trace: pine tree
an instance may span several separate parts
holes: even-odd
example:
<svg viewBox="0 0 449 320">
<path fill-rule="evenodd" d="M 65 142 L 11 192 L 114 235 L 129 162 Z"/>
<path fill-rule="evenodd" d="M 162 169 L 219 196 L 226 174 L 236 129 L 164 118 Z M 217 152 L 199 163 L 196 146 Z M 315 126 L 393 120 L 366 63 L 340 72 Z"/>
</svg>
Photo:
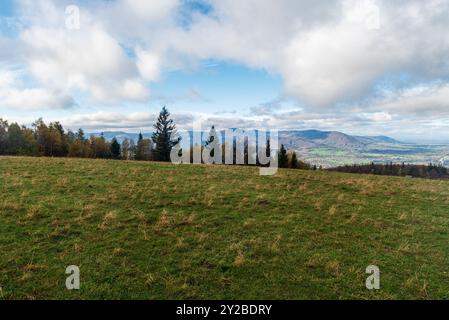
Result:
<svg viewBox="0 0 449 320">
<path fill-rule="evenodd" d="M 155 125 L 154 124 L 155 131 L 152 136 L 152 141 L 156 144 L 155 155 L 155 160 L 160 161 L 170 161 L 170 154 L 172 147 L 178 143 L 180 139 L 177 141 L 173 141 L 172 138 L 176 132 L 176 126 L 174 122 L 170 117 L 170 113 L 168 111 L 166 107 L 163 107 L 160 113 L 157 121 Z"/>
<path fill-rule="evenodd" d="M 267 139 L 266 143 L 265 152 L 266 158 L 267 156 L 270 160 L 270 163 L 272 159 L 271 158 L 271 146 L 270 139 Z M 266 167 L 270 166 L 269 165 L 269 162 L 268 164 L 263 165 Z M 258 160 L 258 165 L 260 165 L 260 163 Z M 258 147 L 259 149 L 259 146 Z"/>
<path fill-rule="evenodd" d="M 120 159 L 121 153 L 121 149 L 120 145 L 117 140 L 116 138 L 113 138 L 110 149 L 111 153 L 113 159 Z"/>
<path fill-rule="evenodd" d="M 5 154 L 7 153 L 8 145 L 8 129 L 9 127 L 8 122 L 0 118 L 0 154 L 4 155 Z"/>
<path fill-rule="evenodd" d="M 267 139 L 266 146 L 266 155 L 267 157 L 271 157 L 271 146 L 270 139 Z"/>
<path fill-rule="evenodd" d="M 144 160 L 143 140 L 143 136 L 142 133 L 139 133 L 137 145 L 136 150 L 135 159 L 138 160 Z"/>
<path fill-rule="evenodd" d="M 279 153 L 279 158 L 278 163 L 280 168 L 287 168 L 288 166 L 288 156 L 287 151 L 282 143 Z"/>
<path fill-rule="evenodd" d="M 291 154 L 289 167 L 293 169 L 299 168 L 298 167 L 298 162 L 297 155 L 295 151 L 294 150 Z"/>
</svg>

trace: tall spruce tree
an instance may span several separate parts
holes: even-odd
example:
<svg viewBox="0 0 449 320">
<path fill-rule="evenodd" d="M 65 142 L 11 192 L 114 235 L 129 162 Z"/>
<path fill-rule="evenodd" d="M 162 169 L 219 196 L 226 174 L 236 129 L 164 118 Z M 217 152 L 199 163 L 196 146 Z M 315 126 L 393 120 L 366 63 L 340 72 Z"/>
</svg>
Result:
<svg viewBox="0 0 449 320">
<path fill-rule="evenodd" d="M 144 141 L 142 133 L 140 131 L 138 138 L 138 143 L 137 143 L 135 159 L 138 160 L 144 160 L 143 139 Z"/>
<path fill-rule="evenodd" d="M 282 143 L 280 150 L 278 158 L 278 164 L 280 168 L 287 168 L 288 166 L 288 156 L 287 151 Z"/>
<path fill-rule="evenodd" d="M 110 151 L 113 159 L 120 159 L 121 153 L 121 149 L 120 145 L 115 137 L 114 139 L 113 137 L 112 143 L 111 141 Z"/>
<path fill-rule="evenodd" d="M 271 146 L 270 139 L 267 139 L 265 149 L 265 156 L 269 158 L 271 163 Z M 263 165 L 266 167 L 270 166 L 269 165 L 269 162 L 268 164 Z M 258 147 L 259 149 L 259 146 Z"/>
<path fill-rule="evenodd" d="M 170 114 L 166 107 L 164 106 L 161 111 L 157 120 L 156 124 L 154 125 L 155 131 L 152 136 L 152 141 L 156 144 L 155 155 L 155 160 L 167 162 L 170 161 L 170 153 L 174 145 L 175 145 L 179 142 L 180 138 L 176 141 L 173 141 L 172 138 L 176 132 L 176 126 L 174 122 L 170 117 Z"/>
<path fill-rule="evenodd" d="M 289 167 L 293 169 L 295 169 L 299 167 L 299 164 L 296 152 L 294 150 L 291 154 Z"/>
<path fill-rule="evenodd" d="M 8 145 L 8 129 L 9 127 L 8 122 L 0 118 L 0 154 L 4 155 L 5 154 L 7 153 Z"/>
</svg>

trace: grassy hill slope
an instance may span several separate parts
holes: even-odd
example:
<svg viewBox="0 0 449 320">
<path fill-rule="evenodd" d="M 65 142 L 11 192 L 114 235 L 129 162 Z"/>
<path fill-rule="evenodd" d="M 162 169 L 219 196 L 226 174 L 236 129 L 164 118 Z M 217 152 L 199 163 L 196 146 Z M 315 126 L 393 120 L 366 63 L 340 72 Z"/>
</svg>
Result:
<svg viewBox="0 0 449 320">
<path fill-rule="evenodd" d="M 0 158 L 0 298 L 127 299 L 202 299 L 250 299 L 255 298 L 310 299 L 327 298 L 338 299 L 449 298 L 449 182 L 294 170 L 282 170 L 274 177 L 260 177 L 256 168 L 215 166 L 177 166 L 168 164 L 89 160 L 29 158 Z M 381 269 L 381 290 L 371 292 L 365 288 L 365 268 L 373 263 Z M 65 267 L 78 264 L 81 270 L 81 291 L 68 291 L 65 287 Z"/>
</svg>

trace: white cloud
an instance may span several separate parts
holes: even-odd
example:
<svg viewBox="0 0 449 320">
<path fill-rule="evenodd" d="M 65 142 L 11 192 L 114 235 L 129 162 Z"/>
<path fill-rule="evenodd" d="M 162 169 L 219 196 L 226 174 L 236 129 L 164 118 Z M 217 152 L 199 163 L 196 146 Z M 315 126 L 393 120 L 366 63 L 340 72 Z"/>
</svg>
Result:
<svg viewBox="0 0 449 320">
<path fill-rule="evenodd" d="M 90 114 L 78 114 L 67 117 L 61 121 L 67 127 L 74 129 L 80 127 L 90 130 L 96 131 L 103 130 L 112 130 L 117 129 L 130 130 L 136 132 L 143 130 L 151 131 L 157 118 L 157 114 L 148 112 L 136 112 L 126 113 L 105 111 L 101 111 Z M 172 116 L 176 122 L 178 127 L 190 128 L 193 121 L 193 117 L 191 114 L 175 113 Z"/>
<path fill-rule="evenodd" d="M 180 14 L 186 2 L 175 0 L 128 0 L 81 2 L 81 30 L 69 30 L 65 28 L 64 5 L 70 2 L 20 0 L 23 24 L 16 56 L 21 57 L 34 81 L 27 87 L 0 75 L 0 84 L 5 83 L 9 90 L 0 89 L 2 107 L 62 108 L 74 103 L 70 97 L 80 93 L 88 97 L 87 105 L 109 104 L 148 99 L 152 82 L 159 81 L 166 72 L 179 68 L 193 69 L 201 60 L 210 59 L 236 62 L 252 68 L 261 68 L 282 77 L 286 94 L 299 100 L 304 108 L 300 113 L 276 112 L 269 108 L 254 110 L 260 113 L 258 117 L 244 117 L 237 123 L 235 117 L 208 117 L 212 120 L 230 124 L 265 125 L 284 127 L 314 126 L 319 127 L 346 126 L 350 123 L 369 123 L 374 126 L 387 122 L 393 128 L 400 114 L 407 122 L 414 116 L 436 117 L 448 114 L 447 102 L 449 97 L 448 85 L 443 82 L 429 84 L 429 80 L 444 79 L 449 76 L 449 38 L 446 33 L 449 28 L 449 3 L 445 0 L 430 0 L 426 1 L 350 0 L 333 1 L 323 0 L 224 0 L 206 1 L 212 8 L 209 15 L 191 11 L 189 21 L 180 23 Z M 378 81 L 394 74 L 409 74 L 422 85 L 399 90 L 393 80 L 390 84 L 390 95 L 375 99 L 371 97 Z M 115 125 L 121 125 L 99 114 L 96 119 L 82 118 L 88 123 L 99 125 L 101 121 Z M 127 121 L 122 123 L 127 126 L 137 122 L 122 115 L 114 115 Z M 191 99 L 201 98 L 197 91 L 192 90 Z M 0 49 L 5 41 L 0 39 Z M 347 105 L 360 107 L 351 109 Z"/>
<path fill-rule="evenodd" d="M 121 85 L 121 89 L 120 94 L 123 98 L 131 100 L 144 100 L 148 98 L 149 94 L 147 88 L 143 85 L 141 81 L 137 79 L 134 80 L 130 79 L 126 79 Z"/>
<path fill-rule="evenodd" d="M 383 96 L 370 102 L 368 105 L 358 109 L 359 110 L 368 110 L 376 112 L 386 112 L 398 114 L 403 116 L 408 115 L 424 115 L 428 118 L 438 118 L 442 116 L 449 116 L 449 84 L 435 83 L 431 83 L 426 85 L 419 85 L 400 90 L 395 90 L 391 92 L 388 92 Z"/>
<path fill-rule="evenodd" d="M 449 27 L 448 15 L 449 3 L 439 0 L 392 3 L 388 1 L 371 1 L 349 0 L 329 3 L 328 1 L 269 1 L 261 0 L 240 2 L 221 0 L 213 3 L 215 9 L 212 15 L 198 18 L 188 31 L 175 33 L 167 37 L 168 47 L 173 47 L 180 52 L 200 59 L 217 58 L 235 61 L 257 68 L 262 68 L 282 75 L 287 93 L 313 106 L 332 106 L 339 102 L 363 98 L 370 94 L 377 80 L 388 73 L 410 72 L 422 77 L 433 75 L 448 75 L 449 69 L 446 57 L 449 52 L 449 42 L 443 29 Z M 322 15 L 313 14 L 322 10 Z"/>
<path fill-rule="evenodd" d="M 160 73 L 160 69 L 161 59 L 157 54 L 150 52 L 145 51 L 137 47 L 136 53 L 137 59 L 137 66 L 142 77 L 147 80 L 152 81 L 158 80 Z"/>
<path fill-rule="evenodd" d="M 119 9 L 143 20 L 152 20 L 159 19 L 165 17 L 170 14 L 176 7 L 180 3 L 176 0 L 151 1 L 149 4 L 148 0 L 119 0 L 117 4 L 117 8 Z"/>
<path fill-rule="evenodd" d="M 66 15 L 65 6 L 68 2 L 59 2 L 47 0 L 37 2 L 26 0 L 20 0 L 21 15 L 19 20 L 23 21 L 19 39 L 22 48 L 20 54 L 24 67 L 28 68 L 29 72 L 35 83 L 44 88 L 49 92 L 70 92 L 74 94 L 81 93 L 86 99 L 85 103 L 92 104 L 101 104 L 120 103 L 126 101 L 145 101 L 149 95 L 146 82 L 141 78 L 137 67 L 132 58 L 128 55 L 115 35 L 109 32 L 99 19 L 95 7 L 81 7 L 81 27 L 78 31 L 66 28 Z M 144 2 L 127 0 L 123 2 L 140 12 L 139 6 Z M 97 3 L 99 8 L 108 7 L 106 3 Z M 38 94 L 33 91 L 33 95 Z"/>
<path fill-rule="evenodd" d="M 389 121 L 393 119 L 392 115 L 387 112 L 375 112 L 373 113 L 363 113 L 360 115 L 361 117 L 362 118 L 376 122 L 384 122 Z"/>
<path fill-rule="evenodd" d="M 41 88 L 34 88 L 30 89 L 25 89 L 21 90 L 15 89 L 10 89 L 6 92 L 0 89 L 0 102 L 3 107 L 18 109 L 52 109 L 69 108 L 74 105 L 74 101 L 70 97 L 59 92 L 54 92 Z"/>
<path fill-rule="evenodd" d="M 139 80 L 137 70 L 132 62 L 125 54 L 120 46 L 113 37 L 96 25 L 93 25 L 78 32 L 61 29 L 34 27 L 23 32 L 22 38 L 26 47 L 27 61 L 33 76 L 47 87 L 63 90 L 79 90 L 88 92 L 99 102 L 112 102 L 122 99 L 143 99 L 147 97 L 143 83 Z"/>
<path fill-rule="evenodd" d="M 0 70 L 0 106 L 7 108 L 15 109 L 28 110 L 32 109 L 36 110 L 41 109 L 66 109 L 74 106 L 75 102 L 68 94 L 62 91 L 50 90 L 46 88 L 34 87 L 24 87 L 24 84 L 17 78 L 20 77 L 20 72 L 16 71 L 16 72 L 6 69 Z"/>
</svg>

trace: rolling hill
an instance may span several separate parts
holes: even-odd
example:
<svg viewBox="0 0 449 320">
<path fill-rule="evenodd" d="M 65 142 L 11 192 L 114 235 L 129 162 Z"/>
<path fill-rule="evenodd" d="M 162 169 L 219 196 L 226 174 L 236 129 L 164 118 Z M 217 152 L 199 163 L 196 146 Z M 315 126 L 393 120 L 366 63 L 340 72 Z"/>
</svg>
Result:
<svg viewBox="0 0 449 320">
<path fill-rule="evenodd" d="M 400 142 L 388 137 L 382 136 L 373 137 L 365 136 L 352 136 L 336 131 L 325 131 L 313 130 L 297 131 L 294 130 L 290 131 L 280 131 L 279 135 L 281 143 L 293 147 L 301 148 L 321 145 L 338 148 L 347 148 L 349 149 L 358 148 L 372 144 L 381 143 L 402 144 Z M 130 133 L 119 131 L 107 131 L 102 133 L 89 133 L 88 136 L 93 135 L 97 137 L 103 134 L 106 140 L 110 141 L 114 138 L 121 142 L 126 138 L 130 140 L 138 141 L 138 133 Z M 151 133 L 143 133 L 144 138 L 151 138 Z M 203 136 L 207 137 L 208 132 L 203 132 Z"/>
<path fill-rule="evenodd" d="M 318 171 L 280 170 L 275 177 L 259 177 L 257 168 L 234 166 L 174 165 L 159 163 L 75 159 L 2 157 L 0 164 L 0 299 L 449 299 L 447 283 L 449 283 L 447 246 L 448 240 L 449 182 L 392 177 L 364 176 Z M 81 273 L 81 290 L 70 291 L 65 288 L 66 266 L 78 265 Z M 381 290 L 366 290 L 366 268 L 370 265 L 379 266 L 381 273 Z"/>
<path fill-rule="evenodd" d="M 388 162 L 417 164 L 440 163 L 444 165 L 449 165 L 445 159 L 449 156 L 449 143 L 445 145 L 424 145 L 409 143 L 404 143 L 386 136 L 353 136 L 338 131 L 300 130 L 279 131 L 279 142 L 285 145 L 287 149 L 296 151 L 301 159 L 313 164 L 320 166 L 327 167 L 375 162 L 376 163 L 386 163 Z M 110 140 L 115 137 L 121 142 L 126 138 L 137 141 L 138 137 L 138 133 L 112 132 L 104 132 L 105 139 Z M 146 133 L 144 138 L 150 138 L 152 134 Z M 204 140 L 207 136 L 208 132 L 203 132 Z M 100 132 L 93 135 L 99 136 Z M 186 132 L 183 136 L 188 137 Z"/>
</svg>

